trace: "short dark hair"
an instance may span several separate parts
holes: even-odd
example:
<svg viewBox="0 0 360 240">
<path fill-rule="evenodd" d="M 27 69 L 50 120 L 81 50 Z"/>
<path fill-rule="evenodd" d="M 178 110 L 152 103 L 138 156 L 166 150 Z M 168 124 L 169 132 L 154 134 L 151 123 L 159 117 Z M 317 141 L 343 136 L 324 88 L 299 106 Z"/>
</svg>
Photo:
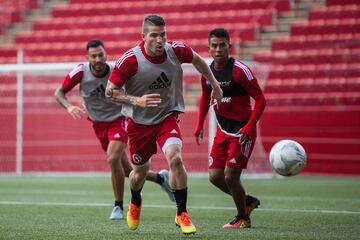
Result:
<svg viewBox="0 0 360 240">
<path fill-rule="evenodd" d="M 230 38 L 229 34 L 227 30 L 223 28 L 216 28 L 211 31 L 210 32 L 208 36 L 208 42 L 210 42 L 210 40 L 212 37 L 225 38 L 228 42 L 229 44 L 230 42 Z"/>
<path fill-rule="evenodd" d="M 87 51 L 91 48 L 95 48 L 101 46 L 105 49 L 104 44 L 101 40 L 96 39 L 92 39 L 94 40 L 90 40 L 87 44 L 86 47 L 86 51 Z"/>
<path fill-rule="evenodd" d="M 166 26 L 164 18 L 158 15 L 154 14 L 150 14 L 145 16 L 143 21 L 142 30 L 143 33 L 147 31 L 146 30 L 147 26 Z"/>
</svg>

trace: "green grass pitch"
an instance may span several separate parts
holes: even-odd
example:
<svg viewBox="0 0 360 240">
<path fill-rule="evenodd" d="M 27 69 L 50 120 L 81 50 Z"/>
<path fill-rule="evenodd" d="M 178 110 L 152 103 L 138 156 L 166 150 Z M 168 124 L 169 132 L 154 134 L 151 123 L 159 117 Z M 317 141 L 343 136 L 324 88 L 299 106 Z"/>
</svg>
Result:
<svg viewBox="0 0 360 240">
<path fill-rule="evenodd" d="M 281 179 L 243 179 L 247 192 L 260 198 L 261 206 L 253 212 L 251 217 L 253 227 L 249 229 L 223 229 L 222 225 L 232 219 L 236 213 L 230 197 L 222 193 L 210 184 L 206 178 L 189 178 L 188 210 L 197 229 L 197 234 L 190 236 L 184 236 L 174 225 L 175 207 L 168 199 L 166 194 L 155 184 L 146 182 L 143 192 L 143 208 L 139 227 L 135 232 L 128 229 L 125 220 L 117 221 L 108 220 L 113 201 L 109 176 L 85 177 L 30 177 L 16 177 L 2 176 L 0 180 L 0 239 L 140 239 L 243 239 L 287 239 L 359 239 L 360 233 L 360 178 L 340 177 L 307 177 L 299 176 Z M 128 181 L 126 182 L 125 203 L 125 209 L 130 198 Z"/>
</svg>

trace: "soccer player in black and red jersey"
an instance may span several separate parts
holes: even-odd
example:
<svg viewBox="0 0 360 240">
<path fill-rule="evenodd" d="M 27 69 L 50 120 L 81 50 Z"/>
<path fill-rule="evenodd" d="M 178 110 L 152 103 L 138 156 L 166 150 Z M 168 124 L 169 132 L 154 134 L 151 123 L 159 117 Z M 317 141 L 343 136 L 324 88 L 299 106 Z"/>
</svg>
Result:
<svg viewBox="0 0 360 240">
<path fill-rule="evenodd" d="M 231 195 L 236 206 L 237 210 L 237 214 L 233 220 L 223 226 L 225 228 L 251 228 L 251 222 L 249 216 L 252 210 L 260 205 L 260 200 L 251 196 L 246 196 L 245 190 L 240 181 L 240 177 L 242 170 L 246 168 L 256 140 L 256 125 L 264 110 L 266 101 L 262 91 L 252 71 L 243 63 L 229 56 L 230 44 L 230 39 L 229 34 L 224 28 L 218 28 L 211 31 L 208 37 L 209 51 L 213 59 L 210 67 L 213 73 L 220 85 L 223 91 L 222 105 L 218 108 L 214 108 L 217 121 L 217 129 L 209 159 L 209 165 L 208 169 L 210 182 L 224 192 Z M 206 78 L 202 77 L 201 81 L 202 87 L 202 93 L 200 101 L 197 125 L 195 131 L 196 141 L 199 145 L 203 137 L 203 124 L 209 108 L 211 86 L 209 84 Z M 250 102 L 250 98 L 256 100 L 253 111 Z"/>
<path fill-rule="evenodd" d="M 180 42 L 166 42 L 165 20 L 160 16 L 151 14 L 144 18 L 142 30 L 143 42 L 127 52 L 118 60 L 108 83 L 106 93 L 109 99 L 123 103 L 123 113 L 130 118 L 128 128 L 130 143 L 131 160 L 133 165 L 133 170 L 129 176 L 132 195 L 127 216 L 127 222 L 130 229 L 134 231 L 138 228 L 142 203 L 141 192 L 145 177 L 149 169 L 151 156 L 156 153 L 157 143 L 165 155 L 170 169 L 169 173 L 170 185 L 172 187 L 177 205 L 177 212 L 174 221 L 184 234 L 193 234 L 197 231 L 187 212 L 186 206 L 187 198 L 187 174 L 182 161 L 182 139 L 179 124 L 178 115 L 185 110 L 182 88 L 183 84 L 183 73 L 181 63 L 192 63 L 199 72 L 206 76 L 212 87 L 209 101 L 221 103 L 222 91 L 207 64 L 200 56 L 189 47 Z"/>
</svg>

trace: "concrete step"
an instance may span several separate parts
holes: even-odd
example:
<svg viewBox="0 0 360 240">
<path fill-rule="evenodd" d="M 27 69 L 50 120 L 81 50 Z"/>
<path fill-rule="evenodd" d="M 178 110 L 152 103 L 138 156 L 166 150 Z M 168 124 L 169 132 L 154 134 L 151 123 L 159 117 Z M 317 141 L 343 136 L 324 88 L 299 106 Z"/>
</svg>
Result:
<svg viewBox="0 0 360 240">
<path fill-rule="evenodd" d="M 54 6 L 64 4 L 68 4 L 68 0 L 49 0 L 45 1 L 42 1 L 42 6 L 41 6 L 37 9 L 32 10 L 25 14 L 24 19 L 22 22 L 13 24 L 7 28 L 6 35 L 0 38 L 0 44 L 13 44 L 15 41 L 15 35 L 20 32 L 23 32 L 32 31 L 32 26 L 34 21 L 41 19 L 50 19 L 51 17 L 51 11 Z"/>
<path fill-rule="evenodd" d="M 291 7 L 294 11 L 285 12 L 280 14 L 274 22 L 273 26 L 263 28 L 260 30 L 258 40 L 256 46 L 244 48 L 242 52 L 242 57 L 246 59 L 253 59 L 251 54 L 255 54 L 258 52 L 263 50 L 267 51 L 271 49 L 272 41 L 277 38 L 282 37 L 290 37 L 291 26 L 294 22 L 303 20 L 307 20 L 309 10 L 316 6 L 322 6 L 325 4 L 325 0 L 302 0 L 295 6 L 293 3 Z"/>
</svg>

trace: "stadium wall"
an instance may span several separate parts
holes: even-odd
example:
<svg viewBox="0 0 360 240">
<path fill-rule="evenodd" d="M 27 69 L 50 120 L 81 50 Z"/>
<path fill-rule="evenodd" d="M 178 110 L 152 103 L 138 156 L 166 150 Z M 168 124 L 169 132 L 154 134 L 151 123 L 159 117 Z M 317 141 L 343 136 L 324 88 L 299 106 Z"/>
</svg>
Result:
<svg viewBox="0 0 360 240">
<path fill-rule="evenodd" d="M 32 64 L 0 65 L 0 133 L 0 174 L 16 174 L 73 172 L 108 173 L 109 169 L 103 152 L 93 132 L 91 124 L 86 118 L 75 121 L 57 104 L 53 95 L 56 87 L 60 84 L 64 77 L 77 63 L 65 63 L 61 64 Z M 311 105 L 307 106 L 280 106 L 272 104 L 273 100 L 271 95 L 266 110 L 258 126 L 259 134 L 256 146 L 247 173 L 256 174 L 272 174 L 267 158 L 271 146 L 276 142 L 282 139 L 292 139 L 301 143 L 307 151 L 308 157 L 308 164 L 303 174 L 331 174 L 360 175 L 360 143 L 359 134 L 360 110 L 358 106 L 330 106 L 323 108 Z M 207 164 L 209 143 L 205 141 L 200 147 L 196 145 L 193 135 L 197 114 L 196 103 L 200 93 L 191 88 L 192 83 L 185 87 L 185 100 L 188 104 L 186 109 L 186 113 L 181 115 L 181 125 L 184 139 L 183 156 L 188 171 L 195 173 L 207 171 Z M 261 86 L 266 90 L 266 81 L 269 69 L 265 66 L 259 66 L 253 64 Z M 153 157 L 152 166 L 155 171 L 166 167 L 166 161 L 158 148 L 158 154 Z M 198 79 L 194 69 L 184 66 L 185 79 Z M 71 101 L 81 104 L 81 98 L 77 90 L 72 90 L 70 97 Z M 207 123 L 205 139 L 209 136 Z M 343 121 L 339 127 L 340 116 Z"/>
</svg>

